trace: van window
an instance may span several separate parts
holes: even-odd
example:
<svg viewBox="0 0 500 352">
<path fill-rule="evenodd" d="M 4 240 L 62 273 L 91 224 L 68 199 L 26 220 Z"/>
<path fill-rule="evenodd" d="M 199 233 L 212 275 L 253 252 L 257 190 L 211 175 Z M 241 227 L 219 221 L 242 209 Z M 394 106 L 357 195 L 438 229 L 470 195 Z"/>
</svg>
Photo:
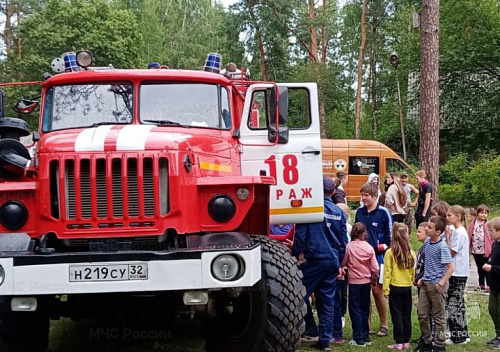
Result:
<svg viewBox="0 0 500 352">
<path fill-rule="evenodd" d="M 408 167 L 399 160 L 398 159 L 386 158 L 386 173 L 394 172 L 399 173 L 403 172 L 404 171 L 409 172 L 412 171 L 408 169 Z"/>
<path fill-rule="evenodd" d="M 349 157 L 349 175 L 369 175 L 370 173 L 374 173 L 379 174 L 379 157 L 365 157 L 356 156 L 352 157 Z"/>
</svg>

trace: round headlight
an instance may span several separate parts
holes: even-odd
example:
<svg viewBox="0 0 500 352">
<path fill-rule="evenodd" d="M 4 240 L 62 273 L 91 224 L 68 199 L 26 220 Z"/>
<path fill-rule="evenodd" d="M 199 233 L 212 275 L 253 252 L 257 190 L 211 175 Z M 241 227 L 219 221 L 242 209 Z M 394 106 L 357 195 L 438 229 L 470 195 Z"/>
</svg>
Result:
<svg viewBox="0 0 500 352">
<path fill-rule="evenodd" d="M 28 219 L 28 211 L 24 204 L 18 201 L 9 201 L 0 206 L 0 224 L 6 228 L 10 230 L 16 230 L 20 228 L 25 225 Z"/>
<path fill-rule="evenodd" d="M 3 283 L 5 278 L 5 271 L 2 265 L 0 265 L 0 287 Z"/>
<path fill-rule="evenodd" d="M 237 189 L 236 195 L 239 200 L 244 201 L 248 199 L 250 195 L 250 191 L 246 188 L 242 188 L 244 187 Z"/>
<path fill-rule="evenodd" d="M 89 51 L 80 51 L 76 53 L 76 58 L 77 64 L 81 67 L 85 68 L 91 66 L 93 62 L 92 53 Z"/>
<path fill-rule="evenodd" d="M 227 195 L 222 195 L 216 195 L 209 201 L 208 208 L 209 215 L 215 220 L 219 222 L 224 222 L 228 221 L 234 217 L 236 210 L 236 206 L 234 201 Z"/>
<path fill-rule="evenodd" d="M 230 281 L 235 279 L 238 277 L 240 270 L 240 263 L 238 259 L 232 255 L 224 254 L 215 258 L 212 264 L 212 273 L 214 277 L 218 280 L 223 281 Z"/>
</svg>

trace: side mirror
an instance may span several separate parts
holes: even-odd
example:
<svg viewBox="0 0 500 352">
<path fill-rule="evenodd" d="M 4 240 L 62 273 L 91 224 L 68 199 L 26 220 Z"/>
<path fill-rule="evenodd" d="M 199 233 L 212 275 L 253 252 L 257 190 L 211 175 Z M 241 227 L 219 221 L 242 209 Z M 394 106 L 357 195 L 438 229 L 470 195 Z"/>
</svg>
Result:
<svg viewBox="0 0 500 352">
<path fill-rule="evenodd" d="M 275 86 L 271 90 L 271 94 L 270 98 L 272 103 L 278 100 L 277 106 L 279 111 L 279 118 L 278 123 L 279 125 L 286 124 L 288 116 L 288 88 L 283 86 L 278 86 L 279 92 L 279 96 L 277 100 L 277 90 Z M 276 124 L 276 110 L 273 108 L 271 112 L 270 120 L 271 124 Z"/>
<path fill-rule="evenodd" d="M 288 143 L 289 135 L 289 129 L 285 125 L 287 121 L 288 115 L 288 87 L 278 86 L 279 92 L 279 96 L 277 100 L 277 90 L 275 86 L 271 90 L 271 94 L 270 99 L 272 104 L 278 100 L 277 104 L 272 106 L 277 108 L 279 110 L 273 109 L 275 108 L 271 109 L 270 124 L 268 128 L 268 141 L 271 143 L 285 144 Z M 276 116 L 278 112 L 278 124 L 276 122 Z"/>
<path fill-rule="evenodd" d="M 276 126 L 271 125 L 268 129 L 268 141 L 271 143 L 275 143 L 277 138 L 277 143 L 280 144 L 287 144 L 289 139 L 289 128 L 286 126 L 279 126 L 279 130 L 277 130 Z"/>
<path fill-rule="evenodd" d="M 39 102 L 35 100 L 26 99 L 22 99 L 17 102 L 17 103 L 13 108 L 14 111 L 18 113 L 25 114 L 30 113 L 35 110 L 38 106 Z"/>
</svg>

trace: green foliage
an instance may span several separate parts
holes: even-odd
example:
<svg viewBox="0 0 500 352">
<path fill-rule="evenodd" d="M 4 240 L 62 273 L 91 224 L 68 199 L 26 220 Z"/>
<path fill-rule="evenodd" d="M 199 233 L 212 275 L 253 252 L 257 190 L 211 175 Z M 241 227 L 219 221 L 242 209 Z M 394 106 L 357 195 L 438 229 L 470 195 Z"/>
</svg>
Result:
<svg viewBox="0 0 500 352">
<path fill-rule="evenodd" d="M 25 18 L 17 29 L 16 36 L 22 39 L 22 54 L 9 52 L 7 59 L 3 64 L 5 70 L 2 78 L 7 81 L 20 81 L 41 80 L 44 72 L 50 71 L 50 63 L 55 57 L 59 57 L 65 52 L 85 49 L 93 51 L 96 66 L 106 66 L 111 63 L 116 67 L 133 67 L 138 65 L 139 42 L 142 40 L 134 12 L 127 9 L 122 9 L 105 0 L 48 0 L 45 6 L 40 8 L 28 7 L 33 14 Z M 9 116 L 13 103 L 22 98 L 32 98 L 40 95 L 40 89 L 36 86 L 29 87 L 14 87 L 5 89 L 7 105 L 6 109 Z M 23 116 L 28 122 L 31 128 L 36 128 L 38 122 L 35 115 Z M 26 7 L 30 4 L 26 0 Z"/>
<path fill-rule="evenodd" d="M 23 40 L 23 54 L 21 58 L 12 61 L 12 70 L 19 73 L 21 79 L 40 79 L 43 72 L 48 71 L 51 60 L 65 52 L 87 49 L 92 51 L 97 66 L 106 66 L 110 63 L 119 68 L 136 66 L 138 64 L 139 48 L 138 44 L 142 39 L 135 16 L 131 10 L 121 9 L 105 0 L 49 0 L 44 8 L 25 19 L 20 28 L 19 33 Z"/>
<path fill-rule="evenodd" d="M 139 55 L 140 61 L 143 68 L 149 61 L 156 61 L 166 64 L 171 68 L 194 69 L 201 69 L 208 53 L 217 51 L 227 60 L 226 53 L 230 57 L 241 55 L 241 50 L 229 50 L 227 43 L 228 37 L 232 40 L 236 39 L 235 48 L 242 49 L 237 40 L 238 33 L 233 25 L 234 20 L 225 16 L 222 6 L 213 6 L 211 2 L 201 0 L 187 1 L 144 0 L 139 6 L 138 13 L 139 27 L 143 40 L 138 44 L 140 48 Z"/>
<path fill-rule="evenodd" d="M 150 0 L 18 0 L 20 12 L 13 17 L 13 42 L 16 46 L 0 60 L 0 80 L 5 81 L 40 80 L 53 58 L 66 51 L 88 49 L 93 51 L 98 66 L 112 64 L 116 67 L 145 67 L 148 62 L 157 61 L 173 68 L 200 69 L 208 52 L 216 51 L 222 54 L 224 64 L 230 61 L 250 69 L 254 81 L 262 78 L 262 64 L 266 67 L 268 79 L 280 82 L 308 81 L 317 82 L 325 111 L 328 138 L 354 138 L 355 94 L 360 37 L 361 0 L 338 1 L 326 0 L 323 14 L 323 2 L 315 2 L 315 19 L 310 18 L 309 3 L 298 0 L 281 0 L 239 1 L 226 10 L 219 3 L 202 0 L 178 1 Z M 466 153 L 470 158 L 480 155 L 485 149 L 500 152 L 500 116 L 497 112 L 500 107 L 500 8 L 497 0 L 465 0 L 441 2 L 440 49 L 441 100 L 440 135 L 442 161 L 458 153 Z M 419 162 L 419 117 L 406 117 L 409 108 L 418 111 L 419 89 L 418 81 L 420 62 L 420 32 L 411 28 L 412 12 L 420 10 L 421 0 L 381 0 L 368 2 L 367 25 L 367 44 L 363 68 L 361 135 L 363 139 L 376 139 L 386 144 L 402 155 L 402 146 L 396 81 L 400 83 L 408 159 Z M 325 61 L 312 66 L 307 49 L 311 43 L 310 24 L 316 25 L 319 49 L 323 25 L 326 30 L 327 54 Z M 21 97 L 36 97 L 39 93 L 37 87 L 23 88 L 15 87 L 6 90 L 9 111 L 11 105 Z M 376 100 L 374 105 L 370 78 L 370 66 L 375 64 Z M 400 62 L 397 72 L 389 63 L 389 54 L 393 50 L 399 54 Z M 31 127 L 36 126 L 36 117 L 29 117 Z M 264 52 L 265 62 L 261 63 L 260 43 Z M 6 9 L 2 2 L 0 11 L 5 17 Z M 417 78 L 409 84 L 409 76 Z"/>
<path fill-rule="evenodd" d="M 459 152 L 471 154 L 480 153 L 484 150 L 493 149 L 499 152 L 498 140 L 500 136 L 500 117 L 497 112 L 500 105 L 500 54 L 498 47 L 500 40 L 500 9 L 496 0 L 487 0 L 481 1 L 466 0 L 458 2 L 454 1 L 444 2 L 441 10 L 440 73 L 442 81 L 441 106 L 441 147 L 445 153 L 452 154 Z"/>
<path fill-rule="evenodd" d="M 493 153 L 489 153 L 476 160 L 471 161 L 465 154 L 460 154 L 449 159 L 447 163 L 440 169 L 440 198 L 452 204 L 457 204 L 475 206 L 479 204 L 484 203 L 490 206 L 496 206 L 500 205 L 500 194 L 498 191 L 500 188 L 500 156 Z"/>
</svg>

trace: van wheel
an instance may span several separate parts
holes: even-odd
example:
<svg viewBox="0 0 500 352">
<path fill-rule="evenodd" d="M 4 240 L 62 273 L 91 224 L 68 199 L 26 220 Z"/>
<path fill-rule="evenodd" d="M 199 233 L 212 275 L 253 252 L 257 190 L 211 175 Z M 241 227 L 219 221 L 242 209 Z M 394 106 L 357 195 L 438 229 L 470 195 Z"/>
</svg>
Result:
<svg viewBox="0 0 500 352">
<path fill-rule="evenodd" d="M 10 307 L 11 297 L 5 297 L 0 298 L 0 352 L 44 352 L 48 349 L 49 329 L 50 322 L 46 304 L 39 301 L 36 312 L 13 312 Z"/>
<path fill-rule="evenodd" d="M 266 237 L 258 236 L 252 236 L 253 240 L 261 244 L 262 274 L 261 280 L 251 288 L 245 288 L 236 296 L 229 291 L 221 291 L 214 294 L 215 306 L 215 318 L 207 318 L 202 321 L 203 327 L 203 333 L 206 343 L 206 352 L 225 351 L 295 351 L 300 343 L 300 337 L 305 329 L 304 317 L 306 312 L 306 307 L 304 299 L 306 292 L 301 280 L 302 276 L 296 265 L 296 261 L 282 244 Z"/>
</svg>

